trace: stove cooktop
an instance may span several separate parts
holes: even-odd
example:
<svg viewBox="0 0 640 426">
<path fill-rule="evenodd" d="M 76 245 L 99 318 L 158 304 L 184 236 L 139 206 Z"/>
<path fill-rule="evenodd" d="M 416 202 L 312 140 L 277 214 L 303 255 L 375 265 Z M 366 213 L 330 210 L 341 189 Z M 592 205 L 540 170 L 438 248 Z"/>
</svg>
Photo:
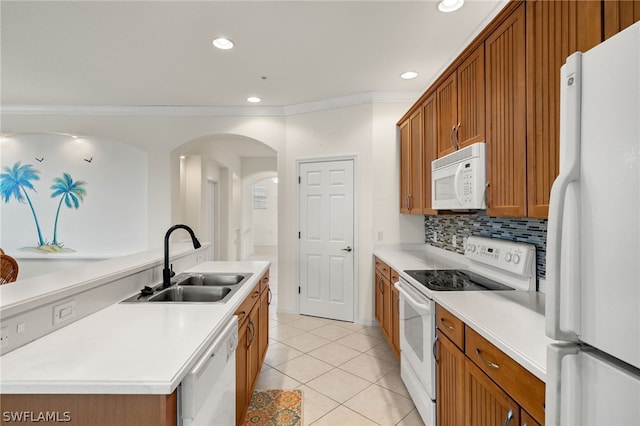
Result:
<svg viewBox="0 0 640 426">
<path fill-rule="evenodd" d="M 429 289 L 435 291 L 480 291 L 503 290 L 514 290 L 514 289 L 478 274 L 464 270 L 405 270 L 404 272 Z"/>
</svg>

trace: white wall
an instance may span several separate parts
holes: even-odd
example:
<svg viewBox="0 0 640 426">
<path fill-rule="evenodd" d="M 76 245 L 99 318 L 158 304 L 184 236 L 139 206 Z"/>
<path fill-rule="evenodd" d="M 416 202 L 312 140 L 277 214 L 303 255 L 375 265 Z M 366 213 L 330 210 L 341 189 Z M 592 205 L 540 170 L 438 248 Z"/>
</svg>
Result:
<svg viewBox="0 0 640 426">
<path fill-rule="evenodd" d="M 266 188 L 266 204 L 264 209 L 259 209 L 253 208 L 252 211 L 253 244 L 259 246 L 277 246 L 277 225 L 278 211 L 277 207 L 278 197 L 278 186 L 271 177 L 257 182 L 252 187 L 259 186 Z"/>
<path fill-rule="evenodd" d="M 165 230 L 180 216 L 180 155 L 199 155 L 207 159 L 205 170 L 211 170 L 210 157 L 225 165 L 219 169 L 220 180 L 228 179 L 227 188 L 233 188 L 233 173 L 244 179 L 243 165 L 219 152 L 204 152 L 203 147 L 212 148 L 208 142 L 225 135 L 239 135 L 260 141 L 277 151 L 278 178 L 278 212 L 279 310 L 297 312 L 297 286 L 296 269 L 297 231 L 296 198 L 297 184 L 296 161 L 309 158 L 354 155 L 357 159 L 357 204 L 356 209 L 358 280 L 357 284 L 359 295 L 357 321 L 367 323 L 373 322 L 372 268 L 372 252 L 378 230 L 383 232 L 384 243 L 423 242 L 424 227 L 422 216 L 399 215 L 399 155 L 395 123 L 409 107 L 409 103 L 382 103 L 351 106 L 282 117 L 132 116 L 120 117 L 3 115 L 2 120 L 3 132 L 77 132 L 103 137 L 137 146 L 147 151 L 149 160 L 149 247 L 160 247 Z M 226 232 L 244 224 L 235 222 L 242 214 L 242 206 L 221 188 L 221 201 L 229 204 Z M 237 209 L 237 215 L 229 214 L 231 209 Z"/>
<path fill-rule="evenodd" d="M 271 179 L 277 177 L 278 169 L 277 159 L 273 157 L 244 157 L 242 161 L 243 200 L 242 225 L 242 259 L 254 254 L 254 245 L 272 245 L 277 246 L 277 199 L 278 185 Z M 253 201 L 252 194 L 253 186 L 258 183 L 267 185 L 268 201 L 268 210 L 253 210 Z"/>
<path fill-rule="evenodd" d="M 93 137 L 73 137 L 68 134 L 40 133 L 36 134 L 22 133 L 6 136 L 0 143 L 0 166 L 10 168 L 19 163 L 23 166 L 31 166 L 38 179 L 32 181 L 33 190 L 27 190 L 27 194 L 33 206 L 43 240 L 40 246 L 34 217 L 27 203 L 22 203 L 11 196 L 7 202 L 0 201 L 0 246 L 17 258 L 80 258 L 102 258 L 128 254 L 147 249 L 147 152 L 116 141 Z M 79 203 L 77 208 L 67 206 L 59 196 L 52 198 L 54 178 L 59 179 L 66 173 L 76 183 L 84 182 L 79 186 L 86 193 L 77 195 Z M 29 271 L 22 267 L 21 276 Z M 52 254 L 51 249 L 59 250 Z"/>
</svg>

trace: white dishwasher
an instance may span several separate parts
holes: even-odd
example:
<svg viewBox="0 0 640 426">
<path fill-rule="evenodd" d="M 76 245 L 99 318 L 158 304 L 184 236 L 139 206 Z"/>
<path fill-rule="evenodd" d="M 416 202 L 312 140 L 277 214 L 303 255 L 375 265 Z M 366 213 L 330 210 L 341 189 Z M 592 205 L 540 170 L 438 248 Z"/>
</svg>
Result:
<svg viewBox="0 0 640 426">
<path fill-rule="evenodd" d="M 236 366 L 235 355 L 238 337 L 238 321 L 237 316 L 233 316 L 231 320 L 226 324 L 223 330 L 181 382 L 179 393 L 179 401 L 178 422 L 184 426 L 193 426 L 197 425 L 206 426 L 224 426 L 235 425 L 236 399 Z"/>
</svg>

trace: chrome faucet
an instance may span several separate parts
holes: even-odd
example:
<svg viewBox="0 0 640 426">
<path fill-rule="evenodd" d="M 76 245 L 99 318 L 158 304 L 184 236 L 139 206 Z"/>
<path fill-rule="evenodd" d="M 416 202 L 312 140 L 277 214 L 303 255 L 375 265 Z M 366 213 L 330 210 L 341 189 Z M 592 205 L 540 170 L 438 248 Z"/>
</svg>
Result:
<svg viewBox="0 0 640 426">
<path fill-rule="evenodd" d="M 184 229 L 189 232 L 191 237 L 194 249 L 200 248 L 201 245 L 194 232 L 189 226 L 182 224 L 178 224 L 169 228 L 165 235 L 164 242 L 164 258 L 163 281 L 162 288 L 168 288 L 171 284 L 170 280 L 176 273 L 172 270 L 172 266 L 169 265 L 169 238 L 171 233 L 175 230 L 180 228 Z"/>
</svg>

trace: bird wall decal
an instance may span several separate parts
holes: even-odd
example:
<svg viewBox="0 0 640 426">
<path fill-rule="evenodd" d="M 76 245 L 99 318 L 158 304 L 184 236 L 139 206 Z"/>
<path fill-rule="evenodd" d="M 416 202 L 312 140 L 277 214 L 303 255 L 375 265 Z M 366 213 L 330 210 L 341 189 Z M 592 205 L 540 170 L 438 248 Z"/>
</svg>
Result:
<svg viewBox="0 0 640 426">
<path fill-rule="evenodd" d="M 35 158 L 38 162 L 42 162 L 44 159 L 44 157 L 40 158 L 35 157 Z"/>
<path fill-rule="evenodd" d="M 86 158 L 83 160 L 89 163 L 91 163 L 93 159 L 93 157 L 89 158 L 91 159 L 86 159 Z"/>
</svg>

